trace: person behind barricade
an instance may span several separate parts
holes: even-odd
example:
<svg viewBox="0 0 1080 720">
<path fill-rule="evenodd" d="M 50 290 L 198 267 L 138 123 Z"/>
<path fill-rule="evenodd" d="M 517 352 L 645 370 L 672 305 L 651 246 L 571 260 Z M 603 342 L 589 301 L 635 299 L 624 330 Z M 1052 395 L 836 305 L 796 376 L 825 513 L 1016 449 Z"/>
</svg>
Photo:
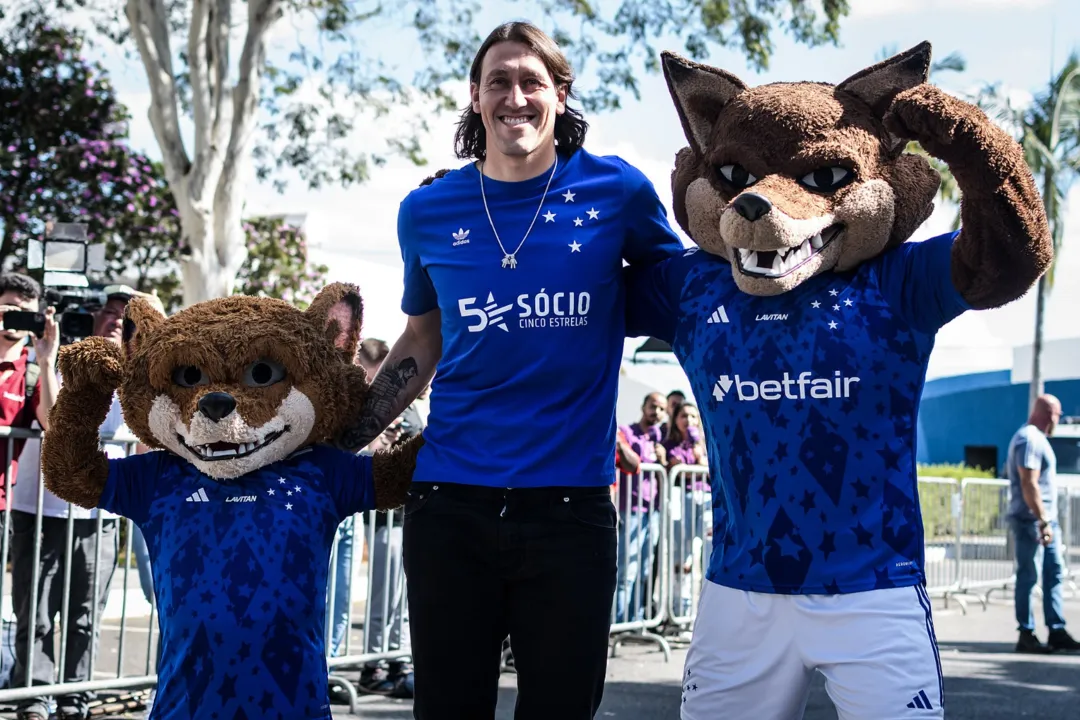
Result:
<svg viewBox="0 0 1080 720">
<path fill-rule="evenodd" d="M 679 407 L 687 400 L 685 394 L 679 390 L 672 390 L 666 397 L 666 420 L 660 424 L 660 429 L 662 437 L 666 438 L 669 434 L 671 425 L 669 421 L 675 421 Z"/>
<path fill-rule="evenodd" d="M 691 575 L 693 562 L 702 548 L 695 549 L 695 540 L 699 538 L 702 544 L 711 532 L 709 516 L 711 505 L 711 489 L 705 475 L 695 473 L 672 485 L 670 503 L 672 522 L 672 546 L 671 555 L 674 565 L 675 581 L 672 585 L 672 591 L 675 595 L 674 607 L 679 616 L 689 615 L 692 603 Z M 666 468 L 670 471 L 681 465 L 707 466 L 707 454 L 697 405 L 684 401 L 677 409 L 663 443 L 667 457 Z"/>
<path fill-rule="evenodd" d="M 1053 432 L 1061 416 L 1061 403 L 1055 396 L 1045 394 L 1037 397 L 1026 424 L 1015 433 L 1010 442 L 1006 463 L 1010 487 L 1010 503 L 1007 515 L 1015 543 L 1016 564 L 1015 611 L 1019 635 L 1015 650 L 1022 653 L 1045 653 L 1057 650 L 1080 651 L 1080 643 L 1067 632 L 1063 610 L 1062 593 L 1063 570 L 1060 541 L 1061 531 L 1058 519 L 1056 476 L 1056 456 L 1048 438 Z M 1041 560 L 1044 620 L 1048 630 L 1048 643 L 1044 646 L 1035 635 L 1034 615 L 1031 608 L 1031 593 L 1039 577 L 1040 554 Z"/>
<path fill-rule="evenodd" d="M 653 579 L 656 575 L 653 561 L 660 536 L 660 517 L 656 503 L 660 491 L 659 482 L 654 473 L 648 470 L 623 477 L 619 488 L 617 505 L 621 520 L 619 528 L 618 548 L 619 556 L 615 622 L 630 622 L 644 619 L 646 607 L 652 602 Z M 651 393 L 644 398 L 641 418 L 635 423 L 620 427 L 630 447 L 643 464 L 666 464 L 666 452 L 662 444 L 663 437 L 660 430 L 664 417 L 665 398 L 659 393 Z"/>
<path fill-rule="evenodd" d="M 40 484 L 40 440 L 28 440 L 22 453 L 12 500 L 12 600 L 17 620 L 13 687 L 24 685 L 29 670 L 33 684 L 71 683 L 90 680 L 91 653 L 95 652 L 100 631 L 93 623 L 101 621 L 116 568 L 119 545 L 119 517 L 109 512 L 84 509 L 61 500 Z M 94 316 L 94 335 L 120 344 L 124 310 L 135 291 L 125 286 L 111 286 L 105 289 L 107 302 Z M 118 397 L 114 395 L 110 411 L 99 429 L 108 457 L 126 457 L 128 448 L 123 441 L 107 442 L 113 435 L 131 435 L 124 422 Z M 89 705 L 97 695 L 92 691 L 60 695 L 56 700 L 58 718 L 89 718 Z M 44 720 L 49 717 L 50 698 L 43 696 L 17 701 L 18 720 Z M 34 543 L 40 542 L 36 604 L 31 608 Z M 68 591 L 68 615 L 57 618 L 63 610 L 65 566 L 70 561 L 71 570 Z M 53 644 L 66 627 L 65 657 L 57 658 Z M 42 497 L 41 533 L 35 536 L 38 492 Z M 72 547 L 67 547 L 68 514 L 73 518 Z M 27 639 L 33 627 L 33 658 L 27 658 Z M 95 578 L 98 586 L 97 603 L 93 597 Z M 101 533 L 96 532 L 100 513 Z"/>
<path fill-rule="evenodd" d="M 2 327 L 4 313 L 8 311 L 38 312 L 42 296 L 41 286 L 35 280 L 24 274 L 10 272 L 0 274 L 0 426 L 29 430 L 35 419 L 41 427 L 47 427 L 49 412 L 55 402 L 58 386 L 55 376 L 56 359 L 59 346 L 59 333 L 53 307 L 45 308 L 45 330 L 41 337 L 22 330 L 7 330 Z M 10 460 L 12 486 L 17 485 L 18 462 L 26 440 L 0 438 L 0 532 L 5 532 L 3 511 L 7 506 L 7 474 Z M 32 349 L 36 359 L 31 361 L 29 357 Z"/>
<path fill-rule="evenodd" d="M 405 266 L 403 310 L 410 318 L 374 381 L 367 408 L 337 442 L 348 449 L 367 444 L 413 400 L 434 374 L 431 410 L 404 515 L 404 553 L 417 684 L 414 712 L 418 719 L 492 717 L 496 705 L 500 643 L 509 633 L 518 667 L 518 718 L 574 720 L 594 717 L 603 695 L 617 562 L 617 515 L 610 499 L 618 370 L 624 342 L 620 266 L 656 263 L 684 249 L 650 180 L 619 157 L 593 155 L 583 148 L 588 123 L 569 105 L 574 72 L 558 44 L 532 24 L 515 22 L 498 26 L 481 45 L 470 69 L 470 101 L 459 122 L 455 150 L 468 163 L 422 184 L 400 204 L 398 233 Z"/>
</svg>

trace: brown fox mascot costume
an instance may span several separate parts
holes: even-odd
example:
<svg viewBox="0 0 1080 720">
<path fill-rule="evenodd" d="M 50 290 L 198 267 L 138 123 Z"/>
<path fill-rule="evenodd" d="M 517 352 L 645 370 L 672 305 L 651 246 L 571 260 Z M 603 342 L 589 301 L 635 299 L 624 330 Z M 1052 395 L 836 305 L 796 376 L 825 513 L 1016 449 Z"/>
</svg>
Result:
<svg viewBox="0 0 1080 720">
<path fill-rule="evenodd" d="M 674 215 L 698 247 L 653 267 L 627 271 L 628 335 L 652 335 L 670 342 L 691 383 L 707 438 L 714 513 L 712 551 L 686 663 L 681 717 L 687 720 L 745 717 L 774 720 L 802 717 L 812 673 L 820 670 L 841 720 L 943 717 L 943 687 L 928 596 L 915 460 L 919 400 L 936 331 L 963 312 L 1000 306 L 1024 295 L 1052 261 L 1052 246 L 1042 203 L 1019 146 L 975 107 L 927 84 L 931 47 L 925 43 L 834 84 L 812 82 L 777 83 L 751 88 L 729 73 L 664 53 L 663 68 L 689 147 L 679 152 L 672 180 Z M 948 164 L 963 194 L 961 230 L 918 242 L 908 240 L 931 213 L 940 178 L 922 156 L 903 153 L 909 139 Z"/>
<path fill-rule="evenodd" d="M 58 360 L 63 382 L 42 446 L 44 483 L 55 495 L 86 508 L 100 507 L 132 519 L 143 530 L 152 562 L 161 636 L 161 657 L 153 718 L 331 718 L 323 631 L 329 556 L 339 521 L 357 512 L 402 505 L 421 440 L 418 436 L 393 452 L 360 457 L 328 445 L 362 406 L 368 387 L 363 369 L 353 363 L 361 328 L 363 302 L 355 286 L 334 283 L 323 289 L 305 312 L 277 299 L 234 296 L 193 305 L 168 319 L 139 297 L 127 306 L 121 348 L 103 338 L 90 338 L 62 349 Z M 127 425 L 153 452 L 111 460 L 99 449 L 98 431 L 117 389 Z"/>
</svg>

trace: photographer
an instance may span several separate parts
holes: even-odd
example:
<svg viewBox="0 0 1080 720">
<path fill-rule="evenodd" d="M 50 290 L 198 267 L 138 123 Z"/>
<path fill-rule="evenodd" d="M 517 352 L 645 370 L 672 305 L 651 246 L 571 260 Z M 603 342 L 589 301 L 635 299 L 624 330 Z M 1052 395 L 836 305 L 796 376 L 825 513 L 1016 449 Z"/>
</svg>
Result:
<svg viewBox="0 0 1080 720">
<path fill-rule="evenodd" d="M 25 331 L 0 329 L 0 426 L 28 429 L 36 419 L 42 428 L 48 428 L 48 415 L 56 399 L 58 388 L 55 371 L 59 342 L 59 334 L 52 307 L 44 310 L 45 330 L 40 338 Z M 42 294 L 41 286 L 34 279 L 22 274 L 10 272 L 0 274 L 0 327 L 5 313 L 11 311 L 38 312 Z M 26 440 L 9 440 L 0 442 L 0 511 L 6 509 L 8 501 L 6 493 L 7 473 L 10 464 L 12 486 L 16 483 L 17 463 Z M 36 363 L 29 360 L 30 344 L 37 359 Z M 2 525 L 4 517 L 0 513 L 0 531 L 7 531 Z"/>
<path fill-rule="evenodd" d="M 33 685 L 53 683 L 59 663 L 61 682 L 89 681 L 90 660 L 98 633 L 93 620 L 100 622 L 116 567 L 119 544 L 119 519 L 113 514 L 101 512 L 101 535 L 97 535 L 98 511 L 84 509 L 61 500 L 42 487 L 41 535 L 35 534 L 40 471 L 40 440 L 29 440 L 26 444 L 11 501 L 13 601 L 17 622 L 13 686 L 22 686 L 30 673 Z M 93 315 L 93 335 L 120 344 L 124 311 L 135 291 L 122 286 L 108 288 L 105 305 Z M 94 692 L 70 694 L 57 698 L 57 717 L 64 719 L 87 718 Z M 18 720 L 44 720 L 49 717 L 49 697 L 38 697 L 18 701 Z M 112 406 L 99 431 L 104 436 L 129 435 L 118 399 L 114 394 Z M 31 607 L 34 542 L 40 543 L 36 607 Z M 64 567 L 71 563 L 68 614 L 55 622 L 62 610 Z M 62 627 L 67 627 L 66 656 L 57 659 L 54 640 Z M 103 447 L 108 457 L 121 457 L 128 453 L 123 442 L 106 442 Z M 26 658 L 27 640 L 33 628 L 33 658 Z M 72 545 L 67 547 L 68 514 L 72 515 Z M 98 585 L 97 603 L 93 597 L 95 577 Z M 57 382 L 58 375 L 54 369 L 48 374 Z M 47 375 L 42 367 L 42 382 Z"/>
</svg>

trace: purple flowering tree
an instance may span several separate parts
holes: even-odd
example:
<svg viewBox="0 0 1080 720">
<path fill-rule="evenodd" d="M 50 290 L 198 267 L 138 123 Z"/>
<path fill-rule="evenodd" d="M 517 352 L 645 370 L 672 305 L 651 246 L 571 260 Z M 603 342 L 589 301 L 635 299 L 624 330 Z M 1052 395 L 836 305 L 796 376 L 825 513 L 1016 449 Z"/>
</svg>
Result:
<svg viewBox="0 0 1080 720">
<path fill-rule="evenodd" d="M 237 276 L 235 292 L 249 295 L 278 297 L 305 309 L 325 283 L 325 276 L 329 268 L 323 265 L 308 262 L 306 238 L 302 229 L 287 224 L 284 219 L 276 217 L 260 217 L 244 220 L 243 228 L 247 243 L 247 257 Z"/>
</svg>

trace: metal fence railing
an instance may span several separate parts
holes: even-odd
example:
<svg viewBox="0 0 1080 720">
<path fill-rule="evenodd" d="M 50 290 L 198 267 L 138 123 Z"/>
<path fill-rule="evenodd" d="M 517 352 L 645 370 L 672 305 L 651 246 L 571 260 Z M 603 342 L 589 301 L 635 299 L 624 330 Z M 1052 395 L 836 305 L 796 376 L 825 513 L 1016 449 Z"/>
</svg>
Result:
<svg viewBox="0 0 1080 720">
<path fill-rule="evenodd" d="M 7 444 L 7 458 L 15 457 L 17 442 L 27 443 L 19 460 L 24 506 L 13 508 L 11 465 L 7 468 L 0 540 L 0 711 L 26 698 L 53 698 L 86 692 L 99 692 L 97 703 L 112 702 L 118 711 L 141 702 L 135 691 L 146 691 L 157 683 L 158 620 L 149 563 L 140 531 L 130 519 L 87 513 L 46 493 L 35 460 L 41 432 L 0 427 L 0 443 Z M 710 477 L 707 467 L 643 465 L 636 474 L 619 473 L 611 494 L 618 512 L 618 580 L 612 607 L 609 640 L 612 656 L 623 643 L 655 643 L 670 660 L 670 639 L 684 637 L 693 626 L 713 542 Z M 371 512 L 354 515 L 339 526 L 331 554 L 325 630 L 329 678 L 348 695 L 353 713 L 357 707 L 357 688 L 339 672 L 378 660 L 395 660 L 409 655 L 407 608 L 401 549 L 401 511 Z M 920 478 L 919 483 L 928 592 L 932 596 L 957 601 L 966 612 L 965 597 L 976 596 L 985 606 L 991 593 L 1015 585 L 1015 552 L 1006 517 L 1009 500 L 1008 482 L 997 479 Z M 1080 566 L 1080 483 L 1064 479 L 1059 485 L 1059 536 L 1068 591 L 1076 592 L 1076 573 Z M 70 651 L 76 632 L 89 637 L 90 659 L 83 677 L 71 669 Z M 30 669 L 47 646 L 52 672 L 14 676 L 15 661 Z M 102 437 L 130 453 L 136 449 L 135 437 Z M 90 607 L 88 624 L 73 609 Z M 23 463 L 32 462 L 34 470 L 28 479 Z M 353 624 L 362 617 L 361 633 Z"/>
</svg>

